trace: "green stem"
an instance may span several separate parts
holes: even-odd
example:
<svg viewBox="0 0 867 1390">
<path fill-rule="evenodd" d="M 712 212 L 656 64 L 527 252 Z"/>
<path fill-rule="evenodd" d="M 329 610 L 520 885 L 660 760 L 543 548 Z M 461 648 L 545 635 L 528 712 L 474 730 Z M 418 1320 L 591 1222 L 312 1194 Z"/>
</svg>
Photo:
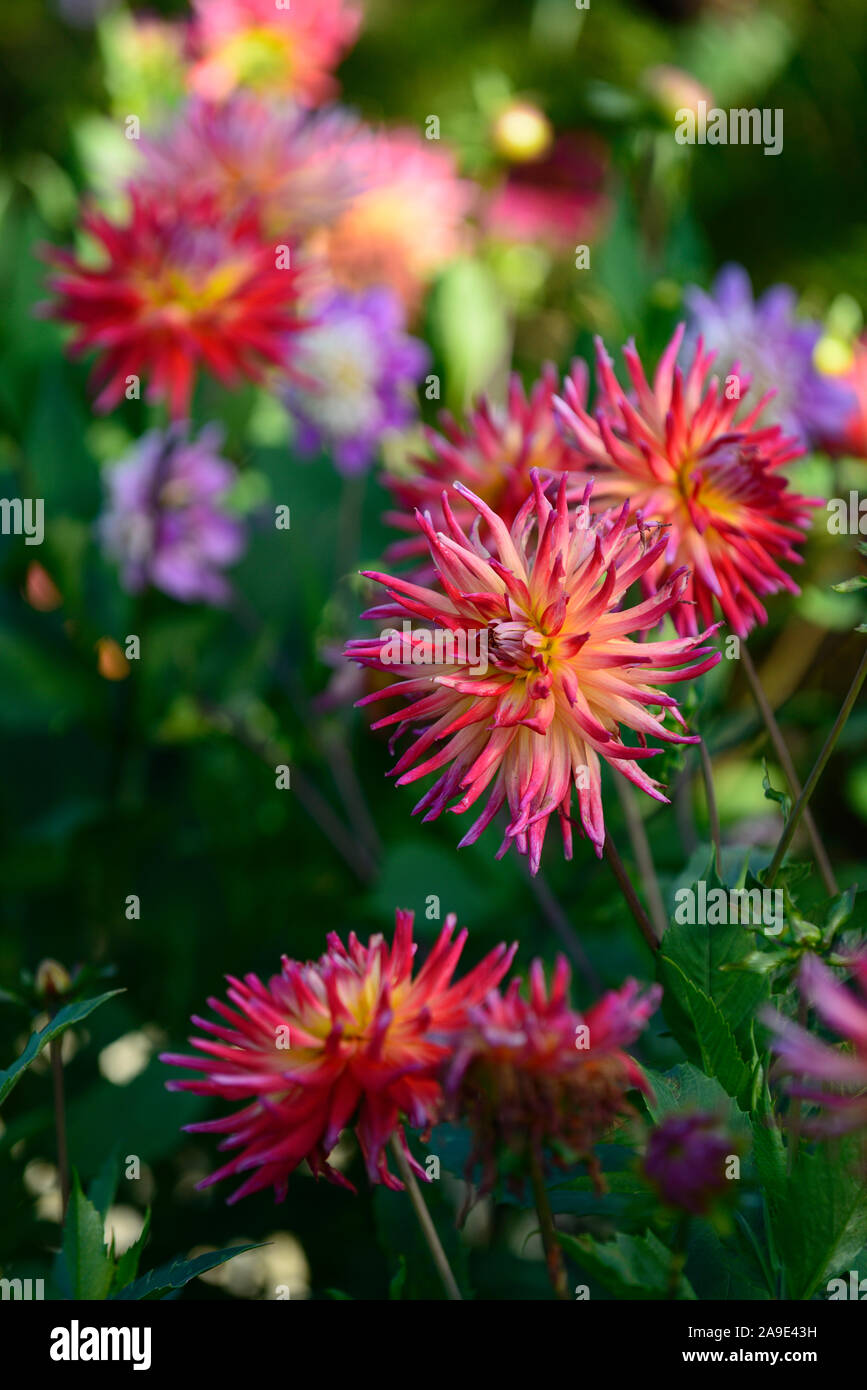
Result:
<svg viewBox="0 0 867 1390">
<path fill-rule="evenodd" d="M 398 1135 L 392 1134 L 391 1145 L 401 1178 L 405 1186 L 425 1240 L 429 1248 L 433 1261 L 444 1287 L 447 1298 L 451 1301 L 463 1301 L 461 1293 L 425 1202 Z"/>
<path fill-rule="evenodd" d="M 650 918 L 656 936 L 661 940 L 668 924 L 668 920 L 644 823 L 631 784 L 619 775 L 615 780 L 633 853 L 641 882 L 645 890 Z"/>
<path fill-rule="evenodd" d="M 565 1264 L 562 1251 L 558 1238 L 545 1184 L 541 1159 L 537 1151 L 532 1148 L 529 1161 L 531 1181 L 535 1205 L 539 1220 L 549 1279 L 557 1299 L 563 1301 L 571 1301 Z"/>
<path fill-rule="evenodd" d="M 62 1204 L 62 1221 L 65 1219 L 70 1193 L 70 1183 L 65 1114 L 62 1052 L 63 1040 L 62 1036 L 53 1040 L 49 1045 L 49 1054 L 52 1073 L 55 1128 L 56 1136 L 57 1158 Z"/>
<path fill-rule="evenodd" d="M 711 835 L 715 853 L 716 870 L 718 877 L 722 879 L 721 838 L 720 823 L 714 787 L 712 764 L 704 739 L 699 744 L 702 771 L 705 788 L 708 813 Z"/>
<path fill-rule="evenodd" d="M 793 798 L 797 800 L 802 794 L 802 789 L 789 751 L 747 647 L 743 645 L 741 649 L 741 659 L 752 691 Z M 829 896 L 837 896 L 839 890 L 828 855 L 811 812 L 804 806 L 804 824 L 810 839 L 813 854 Z"/>
<path fill-rule="evenodd" d="M 808 804 L 846 723 L 867 675 L 867 650 L 865 650 L 846 697 L 820 754 L 789 816 L 764 880 L 768 888 L 772 887 L 799 824 L 807 809 Z"/>
<path fill-rule="evenodd" d="M 614 844 L 610 834 L 606 830 L 604 849 L 605 856 L 616 878 L 628 906 L 645 940 L 654 953 L 658 950 L 661 938 L 656 935 L 650 920 L 640 902 Z"/>
</svg>

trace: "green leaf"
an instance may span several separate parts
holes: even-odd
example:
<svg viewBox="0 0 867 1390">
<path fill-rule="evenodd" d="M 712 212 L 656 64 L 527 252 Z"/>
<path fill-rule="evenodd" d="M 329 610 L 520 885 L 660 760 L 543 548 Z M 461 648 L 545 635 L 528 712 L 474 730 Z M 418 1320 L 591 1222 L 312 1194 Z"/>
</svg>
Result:
<svg viewBox="0 0 867 1390">
<path fill-rule="evenodd" d="M 117 1147 L 108 1157 L 88 1190 L 88 1198 L 104 1220 L 113 1201 L 117 1190 L 120 1168 L 120 1151 Z"/>
<path fill-rule="evenodd" d="M 123 991 L 114 990 L 94 998 L 78 1001 L 62 1008 L 42 1030 L 31 1035 L 23 1052 L 9 1068 L 0 1072 L 0 1105 L 7 1098 L 26 1070 L 45 1046 L 59 1036 L 68 1028 L 80 1022 L 102 1004 Z"/>
<path fill-rule="evenodd" d="M 688 979 L 673 962 L 669 962 L 668 973 L 669 979 L 676 981 L 676 992 L 692 1022 L 700 1053 L 702 1067 L 708 1076 L 717 1078 L 727 1093 L 735 1099 L 746 1094 L 751 1076 L 751 1068 L 742 1055 L 728 1021 L 714 1001 Z M 762 979 L 754 976 L 738 976 L 742 980 Z"/>
<path fill-rule="evenodd" d="M 407 1265 L 405 1256 L 400 1255 L 398 1268 L 389 1285 L 389 1300 L 401 1300 L 403 1296 L 403 1291 L 406 1283 L 407 1273 Z"/>
<path fill-rule="evenodd" d="M 142 1230 L 138 1238 L 118 1259 L 114 1276 L 113 1289 L 115 1293 L 130 1284 L 137 1276 L 140 1259 L 149 1233 L 151 1221 L 151 1213 L 149 1208 L 146 1213 Z"/>
<path fill-rule="evenodd" d="M 602 1243 L 587 1235 L 574 1236 L 558 1231 L 558 1240 L 565 1251 L 592 1278 L 596 1278 L 614 1297 L 639 1300 L 663 1299 L 667 1294 L 673 1255 L 651 1231 L 645 1236 L 635 1236 L 618 1233 L 612 1242 Z M 677 1287 L 677 1298 L 689 1300 L 695 1299 L 695 1292 L 681 1273 Z"/>
<path fill-rule="evenodd" d="M 104 1221 L 102 1215 L 82 1191 L 77 1173 L 73 1173 L 73 1184 L 63 1232 L 62 1268 L 71 1298 L 92 1301 L 105 1300 L 112 1282 L 114 1267 L 104 1240 Z"/>
<path fill-rule="evenodd" d="M 801 1151 L 793 1170 L 782 1187 L 768 1195 L 772 1227 L 777 1250 L 786 1272 L 786 1296 L 791 1299 L 810 1299 L 825 1280 L 852 1267 L 852 1262 L 867 1242 L 867 1186 L 860 1170 L 858 1145 L 851 1141 L 837 1141 L 833 1144 L 822 1145 L 814 1152 Z"/>
<path fill-rule="evenodd" d="M 206 1253 L 191 1260 L 180 1256 L 170 1263 L 150 1272 L 117 1291 L 112 1297 L 119 1301 L 152 1301 L 164 1299 L 180 1289 L 200 1275 L 251 1249 L 260 1248 L 260 1243 L 251 1243 L 225 1250 Z"/>
</svg>

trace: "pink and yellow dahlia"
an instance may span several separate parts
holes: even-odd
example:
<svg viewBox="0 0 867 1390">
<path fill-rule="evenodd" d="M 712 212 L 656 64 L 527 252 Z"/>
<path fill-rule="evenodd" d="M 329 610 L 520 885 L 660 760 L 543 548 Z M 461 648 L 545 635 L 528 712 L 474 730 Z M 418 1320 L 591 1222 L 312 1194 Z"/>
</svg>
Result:
<svg viewBox="0 0 867 1390">
<path fill-rule="evenodd" d="M 454 1054 L 445 1082 L 451 1115 L 468 1119 L 474 1143 L 467 1167 L 467 1176 L 477 1162 L 482 1165 L 482 1191 L 490 1190 L 496 1181 L 499 1159 L 504 1157 L 514 1176 L 521 1176 L 521 1161 L 548 1156 L 559 1167 L 584 1159 L 595 1173 L 593 1147 L 617 1120 L 632 1112 L 625 1095 L 630 1089 L 650 1090 L 641 1069 L 623 1049 L 635 1041 L 658 1006 L 662 991 L 657 984 L 643 993 L 634 979 L 606 994 L 583 1015 L 569 1007 L 570 967 L 564 956 L 557 957 L 549 992 L 539 960 L 531 965 L 529 1000 L 520 996 L 520 980 L 513 979 L 504 994 L 495 990 L 470 1011 L 469 1024 L 454 1040 Z"/>
<path fill-rule="evenodd" d="M 246 0 L 194 0 L 193 44 L 198 57 L 190 72 L 190 85 L 198 95 L 221 101 L 241 86 L 288 95 L 308 105 L 317 105 L 334 95 L 338 87 L 332 73 L 356 38 L 361 19 L 361 9 L 347 0 Z"/>
<path fill-rule="evenodd" d="M 474 197 L 473 185 L 457 176 L 454 158 L 448 150 L 434 146 L 412 130 L 395 130 L 374 134 L 354 151 L 355 166 L 365 189 L 316 243 L 327 260 L 334 279 L 345 288 L 360 289 L 380 285 L 391 286 L 410 309 L 416 307 L 424 287 L 434 273 L 463 250 L 467 239 L 465 221 Z"/>
<path fill-rule="evenodd" d="M 416 736 L 391 772 L 402 786 L 437 771 L 437 780 L 414 809 L 430 821 L 447 808 L 461 814 L 489 790 L 487 805 L 460 844 L 474 843 L 502 807 L 508 806 L 508 823 L 499 858 L 513 843 L 537 872 L 548 820 L 557 812 L 567 859 L 572 845 L 571 798 L 576 788 L 582 829 L 601 856 L 605 835 L 601 790 L 602 759 L 655 799 L 668 799 L 639 764 L 662 750 L 647 746 L 647 736 L 666 742 L 696 741 L 662 722 L 667 713 L 683 724 L 676 700 L 655 687 L 695 677 L 721 658 L 701 637 L 636 643 L 629 634 L 649 631 L 677 604 L 689 579 L 686 571 L 674 572 L 653 597 L 631 607 L 623 605 L 628 588 L 657 562 L 668 543 L 656 528 L 628 522 L 626 508 L 591 519 L 589 486 L 580 505 L 569 511 L 566 479 L 562 477 L 554 506 L 535 472 L 532 493 L 509 528 L 482 500 L 458 483 L 456 491 L 488 526 L 488 544 L 460 527 L 444 494 L 445 531 L 436 531 L 427 516 L 417 517 L 439 578 L 436 589 L 376 572 L 367 576 L 388 588 L 389 602 L 364 616 L 403 625 L 403 636 L 391 625 L 377 638 L 349 642 L 346 654 L 358 663 L 396 675 L 397 682 L 364 698 L 361 704 L 397 694 L 410 700 L 409 708 L 380 719 L 374 728 L 396 725 L 395 739 L 410 729 Z M 623 742 L 624 729 L 637 734 L 637 747 Z"/>
<path fill-rule="evenodd" d="M 361 138 L 358 120 L 337 108 L 311 113 L 297 107 L 278 106 L 242 90 L 221 104 L 193 99 L 168 129 L 155 139 L 141 142 L 141 169 L 136 173 L 135 188 L 151 199 L 168 201 L 209 196 L 222 217 L 234 218 L 245 211 L 255 215 L 265 236 L 281 241 L 301 239 L 315 228 L 334 220 L 361 188 L 360 178 L 353 168 L 353 145 Z"/>
<path fill-rule="evenodd" d="M 510 378 L 506 406 L 501 409 L 484 397 L 478 399 L 463 425 L 446 412 L 440 415 L 439 430 L 425 429 L 427 453 L 413 458 L 418 471 L 410 477 L 384 476 L 384 480 L 401 509 L 387 514 L 385 520 L 409 537 L 390 546 L 388 554 L 394 558 L 427 556 L 427 543 L 416 522 L 416 511 L 429 514 L 438 528 L 445 524 L 441 505 L 443 490 L 456 480 L 477 494 L 509 527 L 532 491 L 531 472 L 536 468 L 544 481 L 578 466 L 573 448 L 563 439 L 552 405 L 559 386 L 557 368 L 548 363 L 528 394 L 516 372 Z M 472 506 L 459 495 L 452 495 L 451 503 L 455 516 L 466 530 L 474 519 Z M 571 370 L 580 390 L 586 379 L 586 364 L 576 359 Z M 579 499 L 584 485 L 581 481 L 575 500 Z"/>
<path fill-rule="evenodd" d="M 814 1009 L 822 1023 L 848 1045 L 843 1050 L 826 1042 L 796 1023 L 768 1008 L 762 1018 L 773 1034 L 771 1047 L 777 1058 L 771 1074 L 786 1077 L 788 1094 L 813 1102 L 820 1109 L 801 1121 L 802 1132 L 823 1135 L 863 1132 L 867 1139 L 867 950 L 862 950 L 850 961 L 857 992 L 848 989 L 816 955 L 804 955 L 798 977 L 802 999 Z"/>
<path fill-rule="evenodd" d="M 744 638 L 756 623 L 768 620 L 761 598 L 785 589 L 797 594 L 798 588 L 781 564 L 801 562 L 795 547 L 803 541 L 814 502 L 792 491 L 781 468 L 804 451 L 777 426 L 762 427 L 757 423 L 769 395 L 738 420 L 740 400 L 750 385 L 735 363 L 723 391 L 716 378 L 707 379 L 715 357 L 699 341 L 691 364 L 684 373 L 676 362 L 684 330 L 680 326 L 665 351 L 650 386 L 633 343 L 623 350 L 634 394 L 631 398 L 618 382 L 603 344 L 597 340 L 598 396 L 595 415 L 589 415 L 580 385 L 569 381 L 556 407 L 603 504 L 628 503 L 633 515 L 668 526 L 668 544 L 643 579 L 645 592 L 652 592 L 684 565 L 691 571 L 681 603 L 672 616 L 680 632 L 692 634 L 713 620 L 715 601 L 734 632 Z"/>
<path fill-rule="evenodd" d="M 69 350 L 74 357 L 94 349 L 98 356 L 92 377 L 98 411 L 110 411 L 145 377 L 149 378 L 148 399 L 166 401 L 174 419 L 186 418 L 198 367 L 207 369 L 226 385 L 235 385 L 241 378 L 260 379 L 265 363 L 286 369 L 287 335 L 300 326 L 294 315 L 298 278 L 294 269 L 278 267 L 274 246 L 264 246 L 250 218 L 224 219 L 209 199 L 165 204 L 133 192 L 129 219 L 123 224 L 111 221 L 95 208 L 83 214 L 82 228 L 98 245 L 101 263 L 94 265 L 69 251 L 49 247 L 45 257 L 59 268 L 48 284 L 60 299 L 43 312 L 76 327 Z"/>
<path fill-rule="evenodd" d="M 499 945 L 459 982 L 452 979 L 468 933 L 454 934 L 457 919 L 450 914 L 425 964 L 414 977 L 413 913 L 398 910 L 393 945 L 377 934 L 364 947 L 352 932 L 346 947 L 335 933 L 328 936 L 328 949 L 318 962 L 303 964 L 283 958 L 281 972 L 264 984 L 254 975 L 229 979 L 228 1004 L 212 997 L 208 1002 L 220 1022 L 194 1017 L 193 1022 L 209 1036 L 189 1039 L 203 1057 L 164 1054 L 164 1062 L 205 1072 L 201 1080 L 170 1081 L 167 1087 L 247 1103 L 228 1117 L 189 1126 L 190 1131 L 225 1135 L 221 1147 L 236 1154 L 199 1185 L 204 1188 L 226 1177 L 248 1175 L 229 1202 L 273 1185 L 278 1201 L 285 1197 L 290 1174 L 306 1159 L 314 1174 L 354 1190 L 351 1185 L 327 1160 L 344 1128 L 354 1127 L 371 1181 L 399 1189 L 402 1185 L 388 1170 L 384 1146 L 396 1135 L 417 1175 L 428 1177 L 408 1151 L 402 1123 L 426 1130 L 439 1118 L 443 1092 L 438 1078 L 449 1053 L 442 1037 L 462 1029 L 471 1008 L 503 979 L 516 948 Z"/>
</svg>

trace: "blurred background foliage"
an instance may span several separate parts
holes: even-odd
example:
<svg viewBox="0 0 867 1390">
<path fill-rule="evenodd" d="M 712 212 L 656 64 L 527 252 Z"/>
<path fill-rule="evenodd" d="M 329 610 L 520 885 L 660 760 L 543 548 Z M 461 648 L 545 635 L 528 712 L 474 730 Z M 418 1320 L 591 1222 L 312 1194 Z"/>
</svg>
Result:
<svg viewBox="0 0 867 1390">
<path fill-rule="evenodd" d="M 302 465 L 289 456 L 270 402 L 252 387 L 229 398 L 211 383 L 198 388 L 195 419 L 222 418 L 251 500 L 292 507 L 288 534 L 262 519 L 235 577 L 242 604 L 233 614 L 180 605 L 154 592 L 131 600 L 91 540 L 100 501 L 99 468 L 146 428 L 145 407 L 135 403 L 94 422 L 82 367 L 63 360 L 59 330 L 32 317 L 45 274 L 33 247 L 72 236 L 78 193 L 108 151 L 104 129 L 137 98 L 115 63 L 113 91 L 93 28 L 66 23 L 50 0 L 17 0 L 0 8 L 4 60 L 0 252 L 0 494 L 46 499 L 46 541 L 38 553 L 13 536 L 0 538 L 0 914 L 0 984 L 46 957 L 114 965 L 124 993 L 88 1019 L 69 1044 L 70 1150 L 86 1180 L 112 1149 L 141 1156 L 144 1178 L 121 1184 L 119 1224 L 134 1230 L 147 1201 L 155 1202 L 150 1264 L 184 1249 L 272 1239 L 185 1295 L 263 1297 L 274 1283 L 289 1282 L 293 1295 L 384 1297 L 407 1256 L 407 1294 L 436 1294 L 401 1199 L 369 1189 L 351 1150 L 344 1155 L 359 1197 L 297 1177 L 282 1208 L 261 1194 L 230 1210 L 220 1191 L 197 1195 L 192 1184 L 212 1166 L 211 1144 L 177 1131 L 207 1109 L 197 1097 L 167 1095 L 155 1051 L 184 1039 L 188 1018 L 229 972 L 273 973 L 281 955 L 317 956 L 328 930 L 389 931 L 396 905 L 415 908 L 422 949 L 439 928 L 424 912 L 430 894 L 469 927 L 472 958 L 503 937 L 521 939 L 520 964 L 558 949 L 550 899 L 559 901 L 603 985 L 653 971 L 606 867 L 579 841 L 570 866 L 549 846 L 543 885 L 531 886 L 516 858 L 493 862 L 494 833 L 457 855 L 454 820 L 423 827 L 409 817 L 414 795 L 386 783 L 387 747 L 333 690 L 340 673 L 327 655 L 358 631 L 364 591 L 355 571 L 376 562 L 389 538 L 379 484 L 343 482 L 325 458 Z M 653 357 L 672 331 L 686 282 L 707 283 L 720 262 L 742 261 L 758 288 L 786 279 L 819 318 L 841 292 L 867 305 L 867 12 L 860 0 L 795 0 L 789 3 L 612 0 L 580 12 L 567 0 L 367 0 L 363 34 L 341 70 L 344 99 L 368 117 L 421 127 L 432 112 L 467 172 L 486 184 L 497 173 L 486 112 L 498 92 L 535 99 L 558 130 L 592 132 L 606 151 L 609 214 L 585 273 L 536 246 L 486 248 L 440 277 L 419 329 L 432 345 L 446 400 L 458 408 L 476 388 L 501 389 L 510 356 L 529 381 L 545 357 L 564 365 L 601 331 L 612 349 L 631 335 Z M 859 656 L 859 598 L 829 588 L 858 569 L 854 546 L 813 528 L 800 600 L 772 602 L 770 625 L 750 643 L 802 777 L 814 761 Z M 38 1063 L 17 1088 L 0 1124 L 0 1266 L 25 1275 L 57 1241 L 49 1076 Z M 761 866 L 779 830 L 778 809 L 761 790 L 766 738 L 737 662 L 726 661 L 700 684 L 699 722 L 714 756 L 724 836 Z M 753 146 L 684 152 L 671 141 L 672 117 L 652 94 L 648 69 L 675 64 L 706 85 L 718 103 L 783 107 L 786 149 L 775 159 Z M 843 885 L 866 880 L 867 712 L 856 709 L 813 804 Z M 547 1296 L 531 1218 L 507 1204 L 485 1204 L 469 1222 L 468 1279 L 482 1297 Z M 707 820 L 694 753 L 670 760 L 674 809 L 642 808 L 665 892 L 690 881 L 707 863 Z M 354 768 L 376 830 L 345 859 L 321 828 L 323 801 L 342 814 L 356 796 Z M 815 458 L 800 466 L 809 492 L 863 485 L 864 463 Z M 27 567 L 38 557 L 63 597 L 52 611 L 26 600 Z M 563 1194 L 574 1230 L 605 1231 L 609 1207 Z M 27 1023 L 10 1005 L 0 1010 L 0 1058 L 14 1056 Z M 680 1058 L 658 1020 L 641 1057 L 661 1071 Z M 461 1135 L 438 1132 L 426 1149 L 458 1172 Z M 458 1186 L 446 1179 L 431 1196 L 447 1240 Z M 626 839 L 611 779 L 606 800 L 616 840 Z M 141 636 L 141 660 L 127 665 L 119 651 L 129 633 Z M 274 767 L 291 765 L 292 791 L 276 790 Z M 179 16 L 185 7 L 151 0 L 150 12 Z M 128 895 L 140 897 L 140 921 L 124 915 Z M 577 1003 L 597 992 L 579 971 Z"/>
</svg>

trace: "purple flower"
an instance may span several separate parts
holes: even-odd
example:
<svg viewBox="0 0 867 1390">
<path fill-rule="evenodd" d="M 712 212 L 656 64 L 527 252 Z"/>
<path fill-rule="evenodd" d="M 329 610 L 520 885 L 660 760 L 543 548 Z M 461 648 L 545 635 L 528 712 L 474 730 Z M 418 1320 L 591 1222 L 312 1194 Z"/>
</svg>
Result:
<svg viewBox="0 0 867 1390">
<path fill-rule="evenodd" d="M 756 301 L 747 270 L 736 264 L 728 264 L 719 271 L 710 294 L 693 285 L 685 291 L 685 302 L 690 312 L 690 343 L 701 334 L 706 346 L 717 351 L 717 365 L 721 373 L 729 373 L 736 362 L 752 381 L 751 399 L 756 400 L 771 388 L 777 391 L 762 420 L 778 424 L 801 444 L 810 448 L 838 435 L 855 402 L 850 391 L 841 384 L 817 372 L 812 353 L 823 331 L 817 322 L 795 319 L 796 292 L 785 284 L 772 286 Z"/>
<path fill-rule="evenodd" d="M 386 433 L 409 425 L 417 412 L 413 391 L 429 360 L 425 346 L 404 332 L 404 310 L 392 290 L 373 288 L 357 294 L 332 290 L 314 310 L 312 327 L 293 336 L 293 369 L 310 383 L 294 380 L 286 389 L 285 400 L 298 425 L 297 446 L 303 455 L 326 449 L 332 451 L 338 469 L 345 474 L 358 474 L 371 463 Z"/>
<path fill-rule="evenodd" d="M 731 1193 L 726 1174 L 726 1159 L 738 1149 L 716 1115 L 699 1112 L 691 1114 L 669 1116 L 651 1133 L 644 1161 L 644 1172 L 666 1204 L 694 1215 L 706 1214 L 724 1195 Z"/>
<path fill-rule="evenodd" d="M 823 1023 L 848 1045 L 845 1050 L 832 1046 L 791 1020 L 767 1007 L 761 1019 L 774 1034 L 771 1046 L 777 1057 L 772 1074 L 787 1076 L 789 1094 L 817 1103 L 822 1109 L 802 1123 L 803 1132 L 810 1134 L 839 1134 L 856 1131 L 867 1131 L 867 951 L 862 950 L 850 962 L 857 990 L 849 990 L 815 955 L 805 954 L 800 966 L 799 985 L 802 997 L 816 1012 Z"/>
<path fill-rule="evenodd" d="M 223 508 L 220 500 L 236 479 L 235 468 L 218 454 L 223 439 L 219 427 L 207 426 L 196 440 L 186 439 L 186 428 L 176 425 L 165 431 L 154 431 L 143 436 L 107 476 L 107 505 L 97 527 L 105 551 L 120 564 L 123 586 L 135 594 L 150 584 L 182 602 L 226 603 L 232 591 L 220 571 L 238 559 L 244 547 L 244 526 Z"/>
</svg>

